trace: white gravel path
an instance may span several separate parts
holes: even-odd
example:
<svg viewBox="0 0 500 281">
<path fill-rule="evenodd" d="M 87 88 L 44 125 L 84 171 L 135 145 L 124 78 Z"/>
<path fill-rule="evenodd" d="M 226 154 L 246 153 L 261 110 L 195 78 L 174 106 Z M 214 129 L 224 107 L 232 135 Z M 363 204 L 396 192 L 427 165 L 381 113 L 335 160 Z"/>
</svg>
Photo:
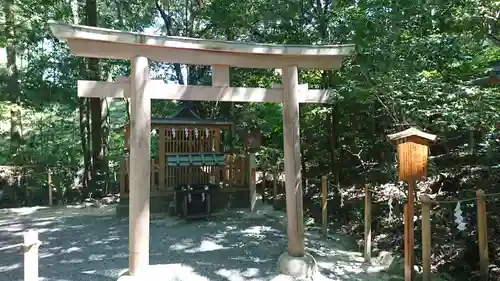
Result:
<svg viewBox="0 0 500 281">
<path fill-rule="evenodd" d="M 164 216 L 153 216 L 151 222 L 150 262 L 162 273 L 157 273 L 158 280 L 209 281 L 215 280 L 228 281 L 252 281 L 289 280 L 276 277 L 276 262 L 280 254 L 286 250 L 286 239 L 283 218 L 277 217 L 275 212 L 265 212 L 250 216 L 234 211 L 214 218 L 210 221 L 186 222 Z M 0 281 L 22 281 L 23 267 L 20 246 L 23 232 L 29 228 L 39 231 L 42 244 L 40 248 L 40 280 L 55 281 L 115 281 L 128 267 L 128 220 L 114 217 L 114 206 L 99 208 L 72 209 L 68 208 L 0 210 Z M 360 254 L 346 250 L 349 246 L 344 246 L 346 239 L 339 239 L 326 241 L 313 234 L 309 234 L 307 240 L 308 250 L 317 258 L 322 274 L 314 280 L 375 280 L 379 281 L 388 280 L 387 276 L 377 272 L 379 268 L 363 266 Z"/>
</svg>

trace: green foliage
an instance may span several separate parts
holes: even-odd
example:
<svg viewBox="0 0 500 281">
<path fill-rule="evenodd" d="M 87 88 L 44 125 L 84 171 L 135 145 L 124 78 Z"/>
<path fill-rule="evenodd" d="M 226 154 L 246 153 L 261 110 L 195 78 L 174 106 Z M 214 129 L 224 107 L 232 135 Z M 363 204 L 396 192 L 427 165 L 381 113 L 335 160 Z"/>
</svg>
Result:
<svg viewBox="0 0 500 281">
<path fill-rule="evenodd" d="M 338 71 L 300 70 L 300 83 L 307 83 L 310 88 L 331 88 L 335 98 L 327 105 L 300 105 L 302 164 L 306 178 L 330 173 L 335 184 L 342 186 L 368 181 L 385 182 L 395 180 L 394 148 L 387 143 L 385 135 L 410 126 L 416 126 L 439 135 L 441 141 L 430 148 L 433 156 L 445 154 L 449 157 L 470 153 L 473 145 L 476 163 L 487 164 L 491 170 L 500 163 L 499 123 L 500 119 L 500 93 L 498 85 L 478 87 L 471 80 L 489 75 L 488 62 L 500 59 L 500 49 L 491 38 L 496 29 L 490 18 L 498 8 L 498 1 L 455 0 L 451 1 L 392 1 L 384 0 L 350 1 L 217 0 L 205 1 L 172 1 L 98 1 L 99 26 L 131 31 L 143 31 L 150 27 L 158 34 L 216 39 L 287 44 L 321 44 L 354 43 L 357 50 Z M 6 89 L 7 72 L 2 65 L 0 72 L 0 164 L 18 163 L 58 169 L 53 179 L 59 182 L 61 194 L 81 178 L 84 159 L 75 81 L 86 77 L 81 58 L 71 57 L 65 44 L 54 39 L 46 23 L 50 19 L 72 22 L 78 17 L 82 23 L 86 19 L 82 2 L 75 16 L 69 2 L 50 0 L 36 2 L 30 1 L 15 1 L 15 45 L 18 55 L 20 98 Z M 234 135 L 225 139 L 226 145 L 234 150 L 242 150 L 242 141 L 238 133 L 253 127 L 261 127 L 263 149 L 256 155 L 263 166 L 282 165 L 283 159 L 282 109 L 280 104 L 264 103 L 225 103 L 197 102 L 192 104 L 202 117 L 235 120 Z M 122 157 L 123 136 L 117 129 L 127 123 L 127 104 L 119 100 L 106 100 L 105 105 L 110 132 L 105 140 L 110 179 Z M 187 80 L 190 84 L 210 85 L 210 68 L 203 66 L 184 67 L 155 61 L 152 66 L 155 77 L 177 83 Z M 246 87 L 268 87 L 281 80 L 274 70 L 231 69 L 231 85 Z M 126 61 L 100 60 L 100 76 L 104 81 L 128 74 L 130 66 Z M 13 109 L 21 109 L 23 143 L 17 153 L 12 156 L 10 135 L 11 113 Z M 152 107 L 153 116 L 164 117 L 176 111 L 182 102 L 154 101 Z M 447 168 L 431 160 L 430 176 Z M 0 32 L 0 46 L 6 46 L 6 36 Z M 45 176 L 38 176 L 43 187 Z M 0 28 L 5 29 L 5 21 L 1 21 Z"/>
</svg>

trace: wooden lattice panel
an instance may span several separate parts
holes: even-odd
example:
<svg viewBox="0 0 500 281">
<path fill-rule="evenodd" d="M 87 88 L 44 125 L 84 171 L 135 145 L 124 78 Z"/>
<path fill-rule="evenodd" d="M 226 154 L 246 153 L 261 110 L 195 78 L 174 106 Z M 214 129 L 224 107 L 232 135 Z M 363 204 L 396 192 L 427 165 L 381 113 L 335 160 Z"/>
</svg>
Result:
<svg viewBox="0 0 500 281">
<path fill-rule="evenodd" d="M 261 143 L 261 132 L 260 128 L 253 128 L 246 134 L 245 139 L 245 144 L 248 150 L 251 151 L 257 151 L 260 149 Z"/>
<path fill-rule="evenodd" d="M 405 139 L 399 140 L 397 149 L 398 155 L 399 177 L 401 181 L 417 180 L 421 180 L 426 178 L 427 174 L 428 158 L 428 154 L 429 148 L 426 140 L 416 136 L 412 136 Z"/>
<path fill-rule="evenodd" d="M 226 165 L 223 169 L 223 183 L 233 186 L 248 186 L 248 158 L 240 156 L 226 155 Z"/>
<path fill-rule="evenodd" d="M 203 184 L 213 181 L 217 184 L 221 182 L 223 187 L 247 187 L 249 179 L 247 165 L 247 158 L 239 156 L 226 155 L 225 162 L 226 166 L 222 167 L 205 166 L 199 167 L 176 167 L 168 166 L 166 162 L 166 153 L 192 153 L 215 152 L 222 152 L 221 135 L 221 128 L 212 126 L 203 127 L 190 125 L 184 126 L 174 126 L 154 126 L 152 129 L 156 131 L 157 135 L 152 137 L 158 137 L 157 145 L 158 152 L 156 157 L 151 160 L 151 196 L 161 196 L 169 194 L 173 192 L 175 186 L 181 184 Z M 121 194 L 126 197 L 129 193 L 128 186 L 129 162 L 128 157 L 124 157 L 121 166 Z M 126 141 L 126 146 L 128 146 L 128 133 L 125 131 Z"/>
<path fill-rule="evenodd" d="M 212 176 L 218 183 L 220 180 L 220 168 L 207 166 L 205 167 L 171 167 L 165 164 L 165 153 L 178 153 L 217 152 L 221 152 L 221 144 L 220 140 L 221 130 L 219 127 L 174 126 L 170 127 L 163 127 L 159 129 L 160 135 L 158 144 L 161 158 L 160 169 L 164 168 L 164 173 L 161 172 L 165 181 L 159 184 L 161 189 L 173 189 L 176 185 L 183 184 L 196 184 L 209 183 Z"/>
<path fill-rule="evenodd" d="M 221 152 L 221 129 L 217 127 L 205 127 L 183 126 L 174 126 L 176 127 L 160 128 L 160 130 L 165 134 L 163 138 L 165 146 L 165 153 L 180 153 L 187 152 L 185 153 L 202 152 Z M 161 135 L 160 137 L 159 145 L 161 145 Z"/>
</svg>

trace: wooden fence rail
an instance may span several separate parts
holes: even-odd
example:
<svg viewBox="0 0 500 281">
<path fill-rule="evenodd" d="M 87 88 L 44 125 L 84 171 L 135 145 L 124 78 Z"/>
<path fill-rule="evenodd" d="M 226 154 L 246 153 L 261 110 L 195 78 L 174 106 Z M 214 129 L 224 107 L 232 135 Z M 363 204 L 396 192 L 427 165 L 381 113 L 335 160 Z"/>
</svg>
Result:
<svg viewBox="0 0 500 281">
<path fill-rule="evenodd" d="M 328 177 L 325 175 L 320 178 L 306 178 L 304 179 L 306 187 L 310 182 L 318 182 L 321 186 L 321 231 L 325 238 L 328 234 Z M 285 192 L 284 187 L 280 188 L 278 183 L 279 179 L 278 174 L 278 167 L 272 167 L 270 172 L 272 179 L 272 186 L 273 206 L 277 207 L 277 201 L 280 194 Z M 263 178 L 266 179 L 266 173 L 270 173 L 266 169 L 263 169 Z M 262 181 L 262 186 L 264 191 L 265 187 L 266 181 Z"/>
<path fill-rule="evenodd" d="M 481 281 L 489 281 L 489 260 L 486 205 L 485 198 L 486 196 L 483 190 L 477 190 L 475 199 L 476 203 L 477 221 L 477 236 L 478 238 L 480 266 L 479 270 Z M 421 223 L 422 231 L 421 243 L 422 249 L 422 281 L 432 281 L 431 266 L 431 260 L 432 246 L 431 241 L 432 237 L 431 216 L 431 206 L 437 202 L 433 201 L 429 196 L 424 195 L 420 198 L 421 206 Z M 365 188 L 365 215 L 364 222 L 365 230 L 364 245 L 365 243 L 364 256 L 365 262 L 371 262 L 371 227 L 372 219 L 371 215 L 372 197 L 372 193 L 368 185 Z M 409 258 L 414 260 L 414 256 Z M 405 209 L 406 212 L 406 204 Z"/>
<path fill-rule="evenodd" d="M 488 281 L 489 275 L 488 239 L 487 232 L 485 194 L 483 190 L 476 190 L 477 232 L 479 248 L 480 268 L 480 281 Z M 422 251 L 423 281 L 431 281 L 431 267 L 430 269 L 432 247 L 431 244 L 431 235 L 432 235 L 430 218 L 431 214 L 431 206 L 433 202 L 431 200 L 428 196 L 424 195 L 421 199 L 422 203 Z"/>
</svg>

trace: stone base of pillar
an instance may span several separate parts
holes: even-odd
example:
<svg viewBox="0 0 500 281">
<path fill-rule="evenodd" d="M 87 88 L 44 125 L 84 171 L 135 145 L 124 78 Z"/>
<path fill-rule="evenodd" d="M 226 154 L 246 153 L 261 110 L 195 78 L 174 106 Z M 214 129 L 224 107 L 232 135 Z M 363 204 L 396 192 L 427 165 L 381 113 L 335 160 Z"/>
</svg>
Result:
<svg viewBox="0 0 500 281">
<path fill-rule="evenodd" d="M 288 254 L 288 252 L 284 252 L 279 258 L 277 264 L 279 273 L 285 275 L 290 276 L 294 278 L 310 278 L 314 276 L 318 271 L 317 263 L 313 256 L 307 253 L 302 257 L 293 257 Z"/>
</svg>

